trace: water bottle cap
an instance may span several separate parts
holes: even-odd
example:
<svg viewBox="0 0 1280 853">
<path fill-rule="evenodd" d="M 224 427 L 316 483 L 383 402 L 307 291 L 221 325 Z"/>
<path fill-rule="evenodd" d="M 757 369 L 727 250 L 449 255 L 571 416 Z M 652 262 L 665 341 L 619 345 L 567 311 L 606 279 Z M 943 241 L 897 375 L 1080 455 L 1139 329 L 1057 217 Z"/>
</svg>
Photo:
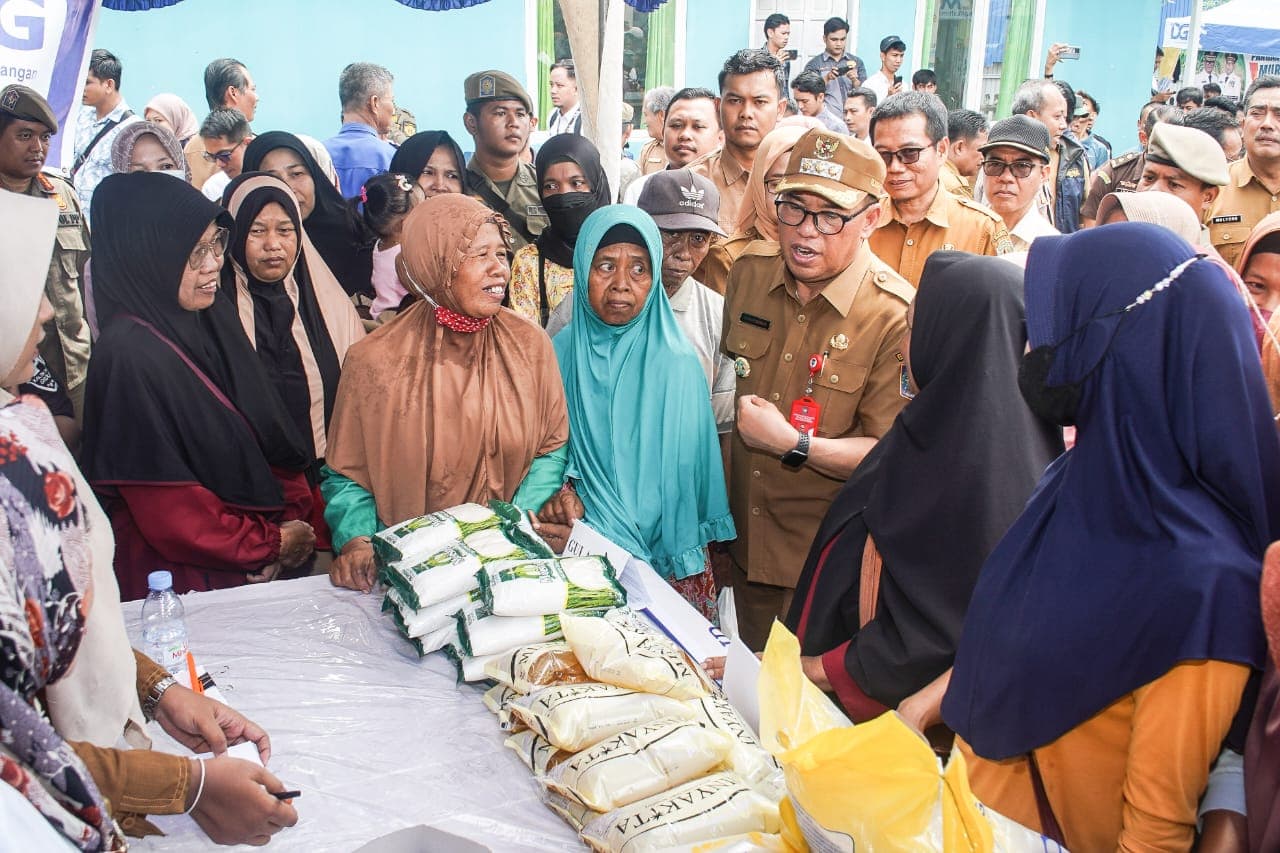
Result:
<svg viewBox="0 0 1280 853">
<path fill-rule="evenodd" d="M 148 586 L 151 591 L 164 591 L 172 588 L 172 576 L 170 571 L 166 570 L 160 570 L 149 573 L 148 578 Z"/>
</svg>

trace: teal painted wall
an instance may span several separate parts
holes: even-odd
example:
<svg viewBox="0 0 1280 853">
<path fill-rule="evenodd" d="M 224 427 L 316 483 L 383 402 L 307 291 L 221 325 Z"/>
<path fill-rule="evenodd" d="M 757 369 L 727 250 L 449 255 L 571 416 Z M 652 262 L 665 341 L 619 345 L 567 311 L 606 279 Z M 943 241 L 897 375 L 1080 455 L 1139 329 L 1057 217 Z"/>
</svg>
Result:
<svg viewBox="0 0 1280 853">
<path fill-rule="evenodd" d="M 351 61 L 375 61 L 388 67 L 395 76 L 395 99 L 414 113 L 420 129 L 446 129 L 469 151 L 471 138 L 463 132 L 463 80 L 469 73 L 489 66 L 509 72 L 525 83 L 526 29 L 524 0 L 494 0 L 469 9 L 441 12 L 417 11 L 389 0 L 264 0 L 186 0 L 171 8 L 142 12 L 101 11 L 94 46 L 111 49 L 123 62 L 123 93 L 138 113 L 153 94 L 173 91 L 184 98 L 201 120 L 207 111 L 203 90 L 203 69 L 211 59 L 230 55 L 246 63 L 255 79 L 261 99 L 254 125 L 256 132 L 278 129 L 296 130 L 323 139 L 336 133 L 341 121 L 336 85 L 341 69 Z"/>
<path fill-rule="evenodd" d="M 717 92 L 717 78 L 725 60 L 736 51 L 746 47 L 759 47 L 763 37 L 752 31 L 750 0 L 687 0 L 686 70 L 684 80 L 686 86 L 703 86 Z"/>
<path fill-rule="evenodd" d="M 882 39 L 890 35 L 899 35 L 907 45 L 902 74 L 909 85 L 911 73 L 921 67 L 920 46 L 913 43 L 916 11 L 916 3 L 906 2 L 878 2 L 874 0 L 862 0 L 857 28 L 856 50 L 851 51 L 863 60 L 869 76 L 880 70 L 879 44 Z"/>
</svg>

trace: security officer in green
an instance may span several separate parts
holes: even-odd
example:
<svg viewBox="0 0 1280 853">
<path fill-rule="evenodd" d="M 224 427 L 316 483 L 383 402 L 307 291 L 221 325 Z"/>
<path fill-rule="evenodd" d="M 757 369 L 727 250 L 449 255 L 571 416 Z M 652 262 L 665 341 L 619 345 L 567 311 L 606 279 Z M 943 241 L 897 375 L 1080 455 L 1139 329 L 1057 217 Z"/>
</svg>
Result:
<svg viewBox="0 0 1280 853">
<path fill-rule="evenodd" d="M 463 118 L 466 129 L 474 139 L 475 151 L 466 169 L 466 192 L 503 216 L 510 223 L 515 250 L 533 241 L 549 223 L 543 207 L 534 166 L 521 160 L 536 120 L 530 96 L 514 78 L 500 71 L 488 70 L 467 76 L 464 86 L 467 109 Z"/>
<path fill-rule="evenodd" d="M 12 84 L 0 91 L 0 184 L 5 190 L 56 201 L 59 211 L 58 229 L 45 290 L 55 315 L 45 329 L 45 337 L 39 350 L 51 372 L 72 400 L 78 421 L 82 415 L 84 386 L 90 353 L 90 332 L 86 317 L 82 285 L 84 268 L 90 249 L 89 234 L 76 193 L 68 181 L 41 171 L 48 153 L 51 137 L 58 132 L 58 122 L 48 102 L 39 93 L 27 86 Z"/>
</svg>

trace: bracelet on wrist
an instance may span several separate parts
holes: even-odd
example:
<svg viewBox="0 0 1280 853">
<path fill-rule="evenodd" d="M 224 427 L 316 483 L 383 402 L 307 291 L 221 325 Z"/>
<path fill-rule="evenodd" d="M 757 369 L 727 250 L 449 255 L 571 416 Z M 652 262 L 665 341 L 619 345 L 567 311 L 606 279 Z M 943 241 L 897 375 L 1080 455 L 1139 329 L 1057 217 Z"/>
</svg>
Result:
<svg viewBox="0 0 1280 853">
<path fill-rule="evenodd" d="M 190 814 L 197 806 L 202 795 L 206 779 L 205 758 L 197 758 L 200 769 L 200 779 L 195 797 L 190 805 L 184 812 L 184 814 Z"/>
</svg>

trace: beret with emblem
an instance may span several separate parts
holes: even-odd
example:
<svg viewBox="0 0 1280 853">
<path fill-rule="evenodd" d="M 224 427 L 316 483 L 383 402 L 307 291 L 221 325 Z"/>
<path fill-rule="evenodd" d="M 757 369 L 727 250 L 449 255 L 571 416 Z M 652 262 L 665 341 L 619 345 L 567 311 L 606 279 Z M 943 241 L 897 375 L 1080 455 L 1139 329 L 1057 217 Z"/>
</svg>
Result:
<svg viewBox="0 0 1280 853">
<path fill-rule="evenodd" d="M 469 75 L 464 81 L 464 94 L 467 106 L 494 100 L 517 100 L 523 103 L 527 110 L 533 112 L 532 100 L 523 86 L 513 77 L 505 72 L 494 70 L 486 70 Z"/>
<path fill-rule="evenodd" d="M 786 173 L 777 187 L 777 193 L 806 192 L 818 195 L 841 208 L 853 210 L 868 193 L 878 198 L 884 195 L 883 183 L 886 173 L 884 161 L 867 142 L 823 129 L 811 129 L 798 141 L 791 154 Z"/>
<path fill-rule="evenodd" d="M 11 84 L 0 90 L 0 111 L 19 119 L 44 124 L 54 133 L 58 133 L 58 123 L 55 115 L 47 100 L 35 90 L 25 85 Z"/>
<path fill-rule="evenodd" d="M 1230 180 L 1226 156 L 1220 145 L 1207 133 L 1195 128 L 1159 123 L 1153 128 L 1146 154 L 1146 161 L 1175 167 L 1205 184 L 1224 187 Z"/>
</svg>

